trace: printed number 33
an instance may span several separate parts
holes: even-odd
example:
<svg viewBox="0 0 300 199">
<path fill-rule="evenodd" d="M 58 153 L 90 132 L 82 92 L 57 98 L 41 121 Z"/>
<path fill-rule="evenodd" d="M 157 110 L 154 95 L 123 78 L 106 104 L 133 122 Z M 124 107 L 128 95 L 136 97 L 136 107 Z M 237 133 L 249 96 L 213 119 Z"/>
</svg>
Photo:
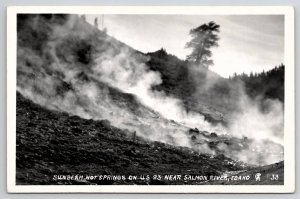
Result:
<svg viewBox="0 0 300 199">
<path fill-rule="evenodd" d="M 271 176 L 270 180 L 275 181 L 277 181 L 279 178 L 278 174 L 272 174 L 272 178 Z"/>
</svg>

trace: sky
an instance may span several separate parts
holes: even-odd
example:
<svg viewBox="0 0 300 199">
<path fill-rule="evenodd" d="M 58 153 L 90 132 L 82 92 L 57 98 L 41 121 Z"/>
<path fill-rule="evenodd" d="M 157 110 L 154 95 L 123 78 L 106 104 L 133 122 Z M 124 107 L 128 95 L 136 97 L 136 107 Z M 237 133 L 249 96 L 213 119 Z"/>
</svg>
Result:
<svg viewBox="0 0 300 199">
<path fill-rule="evenodd" d="M 224 77 L 228 77 L 235 73 L 239 74 L 244 72 L 248 74 L 251 72 L 260 72 L 272 69 L 284 62 L 284 15 L 228 15 L 224 16 L 216 15 L 104 15 L 103 25 L 107 30 L 108 34 L 138 50 L 146 53 L 156 51 L 163 48 L 169 53 L 175 55 L 181 59 L 185 59 L 188 54 L 190 54 L 192 49 L 185 48 L 186 43 L 192 39 L 189 33 L 190 30 L 208 22 L 213 21 L 220 25 L 219 42 L 219 47 L 212 48 L 212 58 L 215 64 L 209 68 Z M 93 24 L 95 17 L 98 17 L 99 29 L 102 29 L 102 15 L 86 15 L 87 21 Z"/>
</svg>

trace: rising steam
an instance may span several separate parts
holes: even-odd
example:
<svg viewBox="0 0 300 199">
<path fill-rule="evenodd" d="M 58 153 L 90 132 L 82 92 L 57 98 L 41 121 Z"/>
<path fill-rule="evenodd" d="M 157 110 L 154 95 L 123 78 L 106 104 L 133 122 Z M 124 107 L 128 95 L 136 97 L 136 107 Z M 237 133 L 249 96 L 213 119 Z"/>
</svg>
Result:
<svg viewBox="0 0 300 199">
<path fill-rule="evenodd" d="M 18 71 L 17 89 L 26 97 L 39 104 L 53 110 L 62 111 L 88 119 L 100 120 L 107 119 L 115 126 L 132 132 L 136 131 L 139 136 L 154 141 L 159 141 L 175 145 L 190 147 L 194 148 L 203 153 L 217 154 L 207 144 L 193 145 L 187 132 L 191 128 L 197 128 L 202 131 L 215 132 L 219 135 L 225 134 L 232 137 L 241 137 L 246 136 L 254 140 L 248 150 L 244 150 L 237 153 L 232 152 L 227 145 L 222 144 L 217 147 L 230 157 L 254 164 L 259 163 L 267 164 L 279 160 L 283 157 L 270 157 L 266 159 L 264 154 L 261 158 L 252 150 L 262 151 L 266 150 L 269 142 L 283 143 L 283 107 L 280 102 L 272 100 L 267 101 L 269 108 L 265 113 L 260 110 L 259 105 L 248 97 L 243 90 L 243 86 L 239 85 L 236 91 L 238 95 L 236 103 L 240 110 L 231 114 L 228 126 L 214 125 L 205 120 L 204 116 L 196 112 L 186 111 L 181 101 L 160 91 L 153 90 L 153 87 L 162 83 L 160 73 L 149 70 L 146 64 L 148 57 L 138 53 L 129 47 L 106 35 L 94 29 L 76 16 L 71 16 L 63 25 L 51 24 L 48 32 L 49 38 L 44 41 L 42 50 L 38 51 L 33 50 L 30 46 L 18 45 L 17 61 Z M 196 95 L 206 92 L 211 92 L 211 87 L 219 81 L 215 78 L 206 77 L 206 84 L 199 85 L 199 91 Z M 34 30 L 39 29 L 34 21 L 40 20 L 38 15 L 27 24 Z M 78 55 L 82 50 L 87 57 L 78 60 Z M 277 151 L 281 154 L 282 148 L 279 147 Z"/>
</svg>

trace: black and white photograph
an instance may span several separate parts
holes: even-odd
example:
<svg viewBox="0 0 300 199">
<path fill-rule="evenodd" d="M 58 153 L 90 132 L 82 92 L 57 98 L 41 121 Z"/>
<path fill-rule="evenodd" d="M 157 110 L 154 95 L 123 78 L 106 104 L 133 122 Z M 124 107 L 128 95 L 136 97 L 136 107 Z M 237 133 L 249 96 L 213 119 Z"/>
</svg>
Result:
<svg viewBox="0 0 300 199">
<path fill-rule="evenodd" d="M 34 187 L 53 187 L 54 191 L 66 186 L 69 191 L 91 190 L 95 192 L 113 192 L 122 187 L 119 192 L 135 191 L 134 187 L 143 192 L 159 186 L 162 193 L 170 187 L 174 190 L 185 185 L 192 185 L 194 192 L 210 192 L 210 187 L 223 187 L 213 192 L 234 190 L 234 186 L 243 187 L 234 191 L 251 192 L 252 185 L 261 185 L 260 192 L 271 190 L 284 192 L 287 185 L 293 186 L 293 156 L 293 139 L 293 86 L 293 39 L 289 33 L 293 18 L 284 11 L 293 12 L 289 9 L 274 9 L 270 12 L 242 13 L 235 8 L 226 13 L 207 14 L 196 8 L 183 9 L 185 13 L 168 12 L 168 7 L 161 8 L 166 14 L 151 8 L 152 12 L 127 13 L 114 11 L 110 12 L 75 12 L 37 9 L 33 12 L 23 12 L 20 6 L 13 14 L 11 26 L 13 41 L 10 45 L 16 51 L 7 57 L 15 66 L 7 66 L 13 75 L 11 97 L 14 121 L 13 125 L 8 125 L 8 152 L 13 153 L 9 157 L 8 170 L 13 170 L 9 177 L 14 187 L 29 187 L 35 193 Z M 267 184 L 269 189 L 263 189 Z"/>
</svg>

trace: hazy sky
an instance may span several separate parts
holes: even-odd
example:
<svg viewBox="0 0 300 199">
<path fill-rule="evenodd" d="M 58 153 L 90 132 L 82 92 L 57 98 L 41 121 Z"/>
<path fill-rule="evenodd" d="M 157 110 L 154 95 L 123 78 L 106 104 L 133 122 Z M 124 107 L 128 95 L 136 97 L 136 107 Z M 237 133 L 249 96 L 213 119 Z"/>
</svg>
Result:
<svg viewBox="0 0 300 199">
<path fill-rule="evenodd" d="M 164 47 L 168 53 L 173 54 L 184 60 L 191 50 L 185 48 L 185 44 L 190 40 L 189 30 L 209 21 L 214 21 L 220 25 L 220 34 L 219 47 L 213 48 L 213 53 L 212 58 L 215 64 L 211 69 L 221 75 L 227 77 L 235 72 L 239 74 L 243 72 L 259 72 L 270 69 L 284 62 L 284 15 L 236 15 L 220 16 L 216 15 L 212 16 L 206 15 L 104 15 L 104 25 L 107 29 L 108 34 L 111 35 L 134 48 L 143 52 L 152 52 Z M 95 16 L 98 16 L 99 28 L 102 29 L 102 15 L 86 15 L 87 21 L 93 24 Z"/>
</svg>

